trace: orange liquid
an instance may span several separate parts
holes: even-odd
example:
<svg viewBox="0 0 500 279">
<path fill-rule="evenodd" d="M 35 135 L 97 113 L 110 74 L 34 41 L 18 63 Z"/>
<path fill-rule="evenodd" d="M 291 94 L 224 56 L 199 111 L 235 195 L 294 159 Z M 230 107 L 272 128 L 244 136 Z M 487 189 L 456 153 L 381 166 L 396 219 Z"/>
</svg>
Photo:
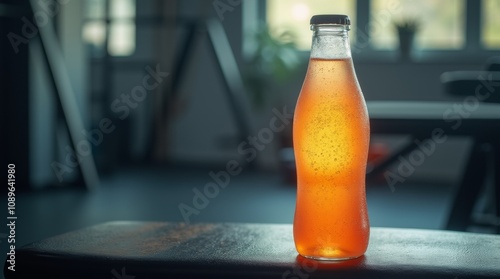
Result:
<svg viewBox="0 0 500 279">
<path fill-rule="evenodd" d="M 365 102 L 356 77 L 351 59 L 325 60 L 312 58 L 310 62 L 304 83 L 296 106 L 293 127 L 293 135 L 297 172 L 297 196 L 294 223 L 294 242 L 297 250 L 302 256 L 325 259 L 346 259 L 361 256 L 367 249 L 369 234 L 369 223 L 366 203 L 365 178 L 369 138 L 369 120 Z"/>
</svg>

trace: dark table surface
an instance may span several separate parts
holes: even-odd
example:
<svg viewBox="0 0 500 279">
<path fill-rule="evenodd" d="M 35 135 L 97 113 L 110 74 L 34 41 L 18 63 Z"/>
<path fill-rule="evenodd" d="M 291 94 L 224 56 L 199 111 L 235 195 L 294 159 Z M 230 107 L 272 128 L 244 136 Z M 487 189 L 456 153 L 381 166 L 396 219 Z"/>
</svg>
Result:
<svg viewBox="0 0 500 279">
<path fill-rule="evenodd" d="M 297 255 L 294 247 L 291 225 L 256 224 L 192 224 L 153 222 L 128 222 L 123 221 L 102 224 L 46 239 L 17 249 L 15 272 L 8 270 L 9 263 L 5 263 L 5 278 L 138 278 L 338 278 L 500 278 L 500 236 L 458 232 L 412 229 L 372 228 L 369 247 L 365 255 L 357 259 L 340 262 L 321 262 L 309 260 Z"/>
<path fill-rule="evenodd" d="M 367 104 L 370 114 L 377 118 L 383 118 L 390 119 L 394 118 L 403 119 L 432 119 L 443 120 L 443 116 L 445 113 L 451 115 L 455 114 L 459 115 L 463 115 L 464 118 L 477 119 L 495 119 L 500 120 L 500 104 L 490 103 L 461 102 L 427 101 L 368 101 Z"/>
<path fill-rule="evenodd" d="M 500 104 L 473 102 L 434 102 L 412 101 L 368 101 L 367 106 L 370 117 L 371 133 L 394 134 L 412 134 L 418 137 L 428 137 L 431 132 L 437 128 L 442 129 L 448 135 L 499 136 L 500 122 Z"/>
</svg>

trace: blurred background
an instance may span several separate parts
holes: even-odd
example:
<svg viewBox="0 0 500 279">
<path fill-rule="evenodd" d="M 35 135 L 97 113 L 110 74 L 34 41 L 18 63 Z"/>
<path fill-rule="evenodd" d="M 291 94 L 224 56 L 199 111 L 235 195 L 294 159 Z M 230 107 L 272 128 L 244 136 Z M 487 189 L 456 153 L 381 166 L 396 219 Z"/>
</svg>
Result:
<svg viewBox="0 0 500 279">
<path fill-rule="evenodd" d="M 231 222 L 292 223 L 296 189 L 290 123 L 267 143 L 252 146 L 251 140 L 276 117 L 276 111 L 293 111 L 306 72 L 311 38 L 308 21 L 313 14 L 349 14 L 352 24 L 350 38 L 356 73 L 366 101 L 457 102 L 461 100 L 445 92 L 440 76 L 446 71 L 483 71 L 490 58 L 500 53 L 500 0 L 460 0 L 422 1 L 388 0 L 267 0 L 245 1 L 223 0 L 107 0 L 15 1 L 1 0 L 0 4 L 2 108 L 2 164 L 16 164 L 16 183 L 19 244 L 85 226 L 112 220 L 141 220 L 184 221 L 188 215 L 190 222 Z M 393 191 L 382 173 L 367 180 L 368 203 L 372 226 L 444 229 L 469 156 L 470 137 L 451 137 Z M 369 166 L 387 157 L 409 141 L 407 135 L 386 135 L 373 133 Z M 229 177 L 228 182 L 202 209 L 193 207 L 194 187 L 202 191 L 207 183 L 223 178 L 229 162 L 238 162 L 241 173 Z M 488 229 L 467 227 L 468 231 L 495 232 Z"/>
</svg>

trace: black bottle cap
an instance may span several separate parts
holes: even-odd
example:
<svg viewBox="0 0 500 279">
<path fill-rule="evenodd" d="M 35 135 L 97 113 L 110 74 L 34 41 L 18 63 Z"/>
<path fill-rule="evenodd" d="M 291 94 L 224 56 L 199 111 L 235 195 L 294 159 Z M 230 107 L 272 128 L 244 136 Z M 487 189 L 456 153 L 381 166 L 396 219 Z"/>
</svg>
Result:
<svg viewBox="0 0 500 279">
<path fill-rule="evenodd" d="M 347 15 L 333 14 L 326 14 L 324 15 L 315 15 L 311 18 L 310 23 L 311 25 L 322 24 L 335 24 L 346 25 L 350 25 L 350 20 L 348 16 Z"/>
</svg>

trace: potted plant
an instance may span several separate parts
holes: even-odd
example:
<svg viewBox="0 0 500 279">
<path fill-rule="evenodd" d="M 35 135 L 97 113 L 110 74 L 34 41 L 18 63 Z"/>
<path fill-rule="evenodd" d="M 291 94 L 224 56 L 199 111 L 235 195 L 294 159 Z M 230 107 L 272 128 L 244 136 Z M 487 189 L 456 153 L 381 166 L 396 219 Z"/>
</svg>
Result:
<svg viewBox="0 0 500 279">
<path fill-rule="evenodd" d="M 254 109 L 259 110 L 258 116 L 266 117 L 262 110 L 270 106 L 269 105 L 280 108 L 287 103 L 286 97 L 290 92 L 290 82 L 299 73 L 298 69 L 303 69 L 307 61 L 300 53 L 296 46 L 294 34 L 290 31 L 272 32 L 266 25 L 262 25 L 253 32 L 247 34 L 249 38 L 254 44 L 254 50 L 248 58 L 247 62 L 243 71 L 243 78 Z M 284 130 L 277 135 L 277 162 L 286 180 L 290 181 L 295 177 L 294 168 L 293 153 L 290 154 L 292 142 L 292 125 L 287 125 Z M 287 157 L 282 156 L 286 153 Z"/>
<path fill-rule="evenodd" d="M 266 25 L 262 25 L 249 35 L 256 46 L 249 58 L 243 73 L 243 77 L 254 107 L 261 108 L 269 99 L 276 98 L 281 99 L 279 87 L 286 83 L 296 71 L 303 62 L 296 47 L 294 36 L 290 31 L 285 31 L 278 33 L 272 33 Z"/>
<path fill-rule="evenodd" d="M 404 60 L 410 60 L 414 42 L 414 39 L 416 34 L 420 28 L 420 22 L 416 19 L 406 19 L 398 22 L 394 22 L 394 25 L 398 34 L 399 42 L 400 59 Z"/>
</svg>

